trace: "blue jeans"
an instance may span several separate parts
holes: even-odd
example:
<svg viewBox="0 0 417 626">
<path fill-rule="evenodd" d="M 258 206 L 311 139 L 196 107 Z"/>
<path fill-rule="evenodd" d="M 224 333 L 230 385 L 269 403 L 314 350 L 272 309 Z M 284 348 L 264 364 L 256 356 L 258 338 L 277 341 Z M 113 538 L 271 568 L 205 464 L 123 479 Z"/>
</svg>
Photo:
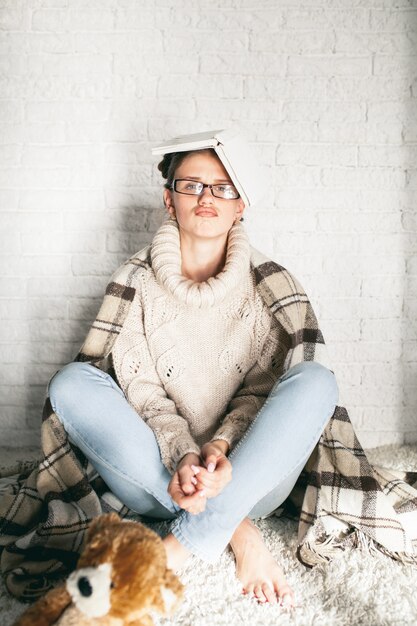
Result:
<svg viewBox="0 0 417 626">
<path fill-rule="evenodd" d="M 178 540 L 194 554 L 210 563 L 214 563 L 226 547 L 237 527 L 245 517 L 255 518 L 264 517 L 278 508 L 291 492 L 303 468 L 333 413 L 338 400 L 338 389 L 334 373 L 316 362 L 303 362 L 292 367 L 276 381 L 264 404 L 244 435 L 228 455 L 233 468 L 232 480 L 217 497 L 207 500 L 206 509 L 196 516 L 179 508 L 166 491 L 172 477 L 161 461 L 158 445 L 152 430 L 138 415 L 112 377 L 88 363 L 71 362 L 56 373 L 48 384 L 48 392 L 53 409 L 63 425 L 70 440 L 83 452 L 111 490 L 126 506 L 142 515 L 172 521 L 170 530 Z"/>
</svg>

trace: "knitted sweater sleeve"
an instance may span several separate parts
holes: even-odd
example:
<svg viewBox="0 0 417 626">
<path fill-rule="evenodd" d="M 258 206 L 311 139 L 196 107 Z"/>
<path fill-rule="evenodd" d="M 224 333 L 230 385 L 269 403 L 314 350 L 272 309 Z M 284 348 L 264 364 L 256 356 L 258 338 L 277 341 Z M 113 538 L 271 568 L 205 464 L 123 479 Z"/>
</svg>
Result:
<svg viewBox="0 0 417 626">
<path fill-rule="evenodd" d="M 223 419 L 220 426 L 212 437 L 212 441 L 220 439 L 227 441 L 231 450 L 242 437 L 265 402 L 276 381 L 283 372 L 283 365 L 286 349 L 282 343 L 278 326 L 273 320 L 271 328 L 265 340 L 257 362 L 247 373 L 240 387 L 229 403 L 226 414 Z"/>
<path fill-rule="evenodd" d="M 190 432 L 188 422 L 178 413 L 177 408 L 173 400 L 169 398 L 162 384 L 149 350 L 143 322 L 143 312 L 139 295 L 136 294 L 120 334 L 112 350 L 113 362 L 118 381 L 130 405 L 135 409 L 138 414 L 153 431 L 159 447 L 162 461 L 170 473 L 173 474 L 180 459 L 189 452 L 200 454 L 200 448 L 194 440 Z"/>
</svg>

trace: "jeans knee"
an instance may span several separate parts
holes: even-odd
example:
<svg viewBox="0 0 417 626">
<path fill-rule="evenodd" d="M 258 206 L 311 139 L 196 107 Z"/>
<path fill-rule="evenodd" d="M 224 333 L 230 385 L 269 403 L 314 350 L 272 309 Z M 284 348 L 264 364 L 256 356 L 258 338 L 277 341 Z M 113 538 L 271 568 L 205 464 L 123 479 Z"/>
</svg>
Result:
<svg viewBox="0 0 417 626">
<path fill-rule="evenodd" d="M 91 371 L 92 366 L 88 363 L 80 362 L 70 362 L 53 375 L 48 384 L 48 395 L 53 406 L 55 406 L 58 396 L 61 399 L 75 397 L 79 394 L 83 379 L 87 371 Z"/>
<path fill-rule="evenodd" d="M 339 398 L 339 391 L 335 375 L 331 370 L 319 363 L 312 361 L 305 361 L 298 364 L 291 369 L 298 369 L 298 371 L 301 375 L 304 383 L 318 391 L 319 390 L 322 397 L 328 398 L 330 405 L 336 406 Z"/>
</svg>

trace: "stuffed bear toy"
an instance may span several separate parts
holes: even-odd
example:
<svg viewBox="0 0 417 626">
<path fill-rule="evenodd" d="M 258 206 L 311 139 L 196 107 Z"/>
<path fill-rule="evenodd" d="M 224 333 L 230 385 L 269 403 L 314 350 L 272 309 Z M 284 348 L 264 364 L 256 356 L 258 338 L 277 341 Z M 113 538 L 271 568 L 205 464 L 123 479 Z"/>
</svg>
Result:
<svg viewBox="0 0 417 626">
<path fill-rule="evenodd" d="M 95 518 L 90 524 L 83 549 L 75 571 L 71 573 L 66 582 L 52 589 L 22 614 L 13 626 L 49 626 L 53 624 L 59 626 L 153 626 L 152 613 L 167 615 L 177 608 L 183 599 L 183 586 L 171 570 L 167 569 L 166 553 L 162 540 L 156 533 L 139 522 L 124 521 L 115 513 L 108 513 Z"/>
</svg>

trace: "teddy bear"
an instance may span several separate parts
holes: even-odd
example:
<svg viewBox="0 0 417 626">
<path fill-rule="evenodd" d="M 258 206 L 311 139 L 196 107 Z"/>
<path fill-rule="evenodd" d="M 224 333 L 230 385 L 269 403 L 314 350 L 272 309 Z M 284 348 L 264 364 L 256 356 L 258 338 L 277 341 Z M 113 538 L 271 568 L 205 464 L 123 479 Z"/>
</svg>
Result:
<svg viewBox="0 0 417 626">
<path fill-rule="evenodd" d="M 161 538 L 152 530 L 138 522 L 122 520 L 117 513 L 113 512 L 98 516 L 90 524 L 82 551 L 75 570 L 64 583 L 52 589 L 26 610 L 13 626 L 130 626 L 154 626 L 153 613 L 169 615 L 178 607 L 183 598 L 183 585 L 171 570 L 167 568 L 166 552 Z"/>
</svg>

